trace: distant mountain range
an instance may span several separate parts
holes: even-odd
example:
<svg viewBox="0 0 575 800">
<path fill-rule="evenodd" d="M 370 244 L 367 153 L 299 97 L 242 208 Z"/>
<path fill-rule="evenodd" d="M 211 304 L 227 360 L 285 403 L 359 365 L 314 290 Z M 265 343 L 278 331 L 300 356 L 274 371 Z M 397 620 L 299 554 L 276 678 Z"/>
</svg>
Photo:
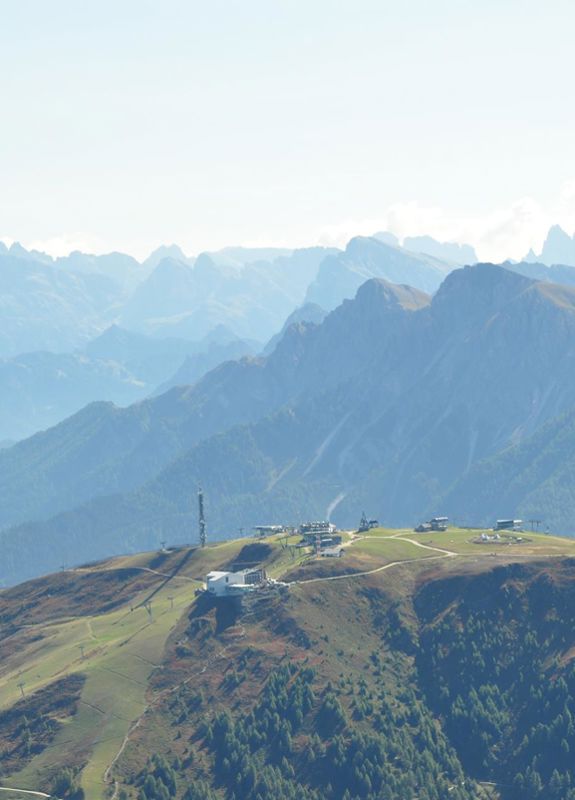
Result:
<svg viewBox="0 0 575 800">
<path fill-rule="evenodd" d="M 124 406 L 162 388 L 193 382 L 223 361 L 257 353 L 266 341 L 273 347 L 287 318 L 302 320 L 307 307 L 315 322 L 343 299 L 351 297 L 366 278 L 383 277 L 433 291 L 453 265 L 440 263 L 432 257 L 407 253 L 396 243 L 392 247 L 373 238 L 353 239 L 344 252 L 318 247 L 299 250 L 231 247 L 190 258 L 176 245 L 158 247 L 142 264 L 121 252 L 98 256 L 75 252 L 57 260 L 37 251 L 28 252 L 19 244 L 0 249 L 0 438 L 21 439 L 58 422 L 93 400 L 109 400 Z M 426 247 L 444 247 L 428 238 L 424 239 Z M 225 331 L 225 341 L 218 339 L 218 331 Z"/>
<path fill-rule="evenodd" d="M 552 529 L 575 533 L 575 492 L 562 484 L 570 468 L 570 415 L 575 407 L 575 289 L 535 280 L 498 266 L 482 264 L 450 272 L 433 298 L 416 289 L 371 278 L 321 322 L 294 322 L 267 356 L 225 363 L 190 387 L 180 387 L 122 410 L 110 404 L 93 404 L 56 427 L 0 453 L 0 513 L 3 581 L 21 578 L 83 557 L 83 540 L 102 554 L 156 546 L 161 537 L 173 542 L 192 541 L 196 535 L 193 489 L 201 482 L 206 493 L 210 535 L 221 535 L 264 522 L 296 522 L 302 518 L 330 516 L 342 526 L 354 526 L 362 510 L 392 524 L 410 525 L 433 513 L 446 513 L 468 522 L 492 523 L 497 516 L 541 516 Z M 545 495 L 546 484 L 557 494 Z"/>
<path fill-rule="evenodd" d="M 575 492 L 571 492 L 571 423 L 575 400 L 575 266 L 535 261 L 456 268 L 456 263 L 476 257 L 471 248 L 421 237 L 399 240 L 384 232 L 351 240 L 344 251 L 311 248 L 299 250 L 230 248 L 189 259 L 176 245 L 160 248 L 141 264 L 121 254 L 95 257 L 77 253 L 56 260 L 16 245 L 0 248 L 0 489 L 0 541 L 5 556 L 0 581 L 24 577 L 58 566 L 55 560 L 81 561 L 85 536 L 97 542 L 102 555 L 156 545 L 158 537 L 187 542 L 196 535 L 191 493 L 199 481 L 205 487 L 211 528 L 219 534 L 265 521 L 296 521 L 302 517 L 329 516 L 349 527 L 363 510 L 393 524 L 411 524 L 432 513 L 448 513 L 469 524 L 488 524 L 497 516 L 529 516 L 563 532 L 575 532 Z M 567 239 L 552 228 L 544 252 Z M 31 542 L 44 544 L 29 557 Z"/>
<path fill-rule="evenodd" d="M 517 263 L 505 262 L 504 266 L 508 269 L 533 279 L 543 281 L 569 286 L 575 286 L 575 266 L 571 266 L 562 264 L 554 264 L 550 266 L 539 262 L 521 262 Z"/>
<path fill-rule="evenodd" d="M 118 284 L 107 276 L 95 273 L 83 274 L 66 270 L 30 257 L 14 255 L 12 247 L 11 252 L 0 256 L 0 357 L 8 357 L 35 350 L 68 351 L 85 343 L 111 324 L 119 312 L 124 292 Z"/>
<path fill-rule="evenodd" d="M 71 353 L 56 353 L 38 351 L 0 360 L 0 439 L 19 440 L 57 424 L 89 403 L 98 400 L 109 400 L 120 406 L 128 405 L 157 391 L 160 385 L 168 386 L 194 382 L 224 361 L 247 355 L 255 355 L 261 346 L 258 342 L 244 342 L 220 327 L 199 341 L 173 338 L 156 339 L 113 326 L 85 346 Z"/>
<path fill-rule="evenodd" d="M 389 244 L 376 238 L 358 237 L 351 240 L 344 251 L 328 256 L 322 260 L 316 277 L 309 287 L 305 302 L 314 303 L 327 310 L 332 310 L 344 300 L 353 296 L 361 284 L 371 278 L 381 278 L 397 284 L 408 284 L 420 290 L 433 294 L 454 265 L 445 263 L 424 254 L 412 254 L 397 246 Z"/>
<path fill-rule="evenodd" d="M 190 258 L 176 245 L 160 246 L 141 264 L 130 256 L 118 252 L 97 256 L 78 252 L 56 259 L 37 251 L 28 251 L 17 243 L 8 248 L 0 242 L 0 357 L 10 357 L 41 350 L 56 353 L 75 351 L 113 324 L 158 338 L 171 337 L 199 340 L 220 324 L 240 338 L 265 342 L 279 331 L 286 318 L 306 301 L 330 310 L 354 294 L 361 283 L 374 276 L 433 292 L 447 273 L 463 259 L 475 260 L 471 247 L 440 243 L 427 236 L 405 241 L 417 253 L 401 247 L 391 234 L 379 234 L 374 238 L 354 238 L 343 253 L 335 249 L 316 247 L 301 249 L 231 247 Z"/>
<path fill-rule="evenodd" d="M 452 242 L 440 242 L 430 236 L 405 237 L 401 245 L 403 249 L 415 254 L 430 256 L 444 262 L 458 266 L 471 265 L 478 261 L 474 248 L 469 245 Z M 374 238 L 399 249 L 401 243 L 396 236 L 388 232 L 379 232 L 374 234 Z"/>
<path fill-rule="evenodd" d="M 209 372 L 225 362 L 256 356 L 262 346 L 256 342 L 250 342 L 234 337 L 226 340 L 218 341 L 208 336 L 207 345 L 198 352 L 188 355 L 182 364 L 170 378 L 155 389 L 154 395 L 159 395 L 174 387 L 193 385 Z"/>
<path fill-rule="evenodd" d="M 217 325 L 224 325 L 241 338 L 265 341 L 277 332 L 289 314 L 304 301 L 306 291 L 324 258 L 334 252 L 323 248 L 310 248 L 279 256 L 272 261 L 257 260 L 239 267 L 220 263 L 211 255 L 201 254 L 192 265 L 171 259 L 164 259 L 138 288 L 123 307 L 119 321 L 124 327 L 157 336 L 175 335 L 179 337 L 196 339 L 204 336 Z"/>
</svg>

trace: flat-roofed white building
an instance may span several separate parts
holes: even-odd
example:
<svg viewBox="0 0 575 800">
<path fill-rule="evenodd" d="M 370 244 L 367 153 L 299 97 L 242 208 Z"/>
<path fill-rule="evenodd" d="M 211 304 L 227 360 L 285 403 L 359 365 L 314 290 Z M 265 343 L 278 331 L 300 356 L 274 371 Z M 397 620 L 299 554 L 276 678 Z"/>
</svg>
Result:
<svg viewBox="0 0 575 800">
<path fill-rule="evenodd" d="M 211 594 L 218 596 L 222 596 L 226 594 L 229 583 L 229 572 L 219 571 L 212 571 L 206 575 L 206 590 Z"/>
<path fill-rule="evenodd" d="M 213 571 L 207 574 L 206 579 L 206 588 L 207 592 L 217 597 L 220 597 L 251 589 L 265 580 L 265 572 L 259 569 L 251 570 L 243 570 L 238 572 L 224 571 Z"/>
</svg>

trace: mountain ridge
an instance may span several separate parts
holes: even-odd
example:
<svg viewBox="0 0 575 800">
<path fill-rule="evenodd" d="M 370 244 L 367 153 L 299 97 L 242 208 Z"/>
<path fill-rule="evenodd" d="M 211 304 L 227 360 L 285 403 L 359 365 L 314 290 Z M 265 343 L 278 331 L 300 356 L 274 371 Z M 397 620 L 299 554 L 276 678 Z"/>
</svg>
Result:
<svg viewBox="0 0 575 800">
<path fill-rule="evenodd" d="M 135 431 L 143 431 L 137 415 L 143 414 L 147 431 L 137 433 L 132 456 L 123 462 L 102 462 L 105 484 L 91 484 L 85 507 L 59 502 L 57 484 L 44 496 L 43 516 L 59 511 L 63 516 L 44 522 L 32 522 L 9 475 L 14 475 L 15 450 L 0 452 L 0 470 L 5 526 L 21 521 L 24 527 L 8 529 L 0 536 L 17 558 L 18 542 L 35 537 L 52 543 L 81 529 L 104 548 L 161 537 L 177 542 L 193 527 L 194 510 L 190 500 L 190 488 L 201 482 L 207 493 L 214 528 L 248 527 L 265 517 L 283 520 L 331 515 L 341 524 L 352 525 L 363 507 L 396 524 L 414 524 L 427 512 L 439 513 L 451 487 L 476 464 L 533 435 L 544 424 L 575 405 L 575 371 L 568 366 L 575 355 L 575 293 L 569 288 L 538 282 L 495 265 L 477 265 L 452 272 L 433 299 L 411 289 L 372 279 L 362 286 L 353 301 L 346 301 L 318 326 L 292 325 L 270 357 L 228 363 L 213 371 L 191 389 L 174 391 L 155 399 L 154 421 L 147 417 L 153 406 L 143 404 L 123 412 L 135 419 Z M 74 486 L 77 471 L 62 464 L 58 469 L 67 470 Z M 114 545 L 118 519 L 124 533 Z M 484 512 L 496 514 L 494 504 Z"/>
</svg>

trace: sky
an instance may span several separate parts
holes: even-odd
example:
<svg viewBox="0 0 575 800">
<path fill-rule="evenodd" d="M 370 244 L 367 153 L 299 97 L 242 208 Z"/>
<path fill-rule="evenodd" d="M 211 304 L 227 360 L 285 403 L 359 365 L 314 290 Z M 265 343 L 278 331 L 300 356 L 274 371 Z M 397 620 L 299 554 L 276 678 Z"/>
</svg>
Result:
<svg viewBox="0 0 575 800">
<path fill-rule="evenodd" d="M 532 246 L 538 252 L 550 224 L 559 223 L 571 234 L 575 232 L 575 104 L 573 100 L 575 5 L 571 0 L 401 0 L 241 0 L 0 0 L 0 239 L 62 255 L 75 248 L 98 253 L 121 249 L 143 259 L 158 244 L 176 242 L 189 254 L 233 244 L 299 246 L 321 243 L 341 245 L 354 235 L 388 229 L 400 236 L 426 234 L 473 244 L 482 259 L 520 258 Z"/>
</svg>

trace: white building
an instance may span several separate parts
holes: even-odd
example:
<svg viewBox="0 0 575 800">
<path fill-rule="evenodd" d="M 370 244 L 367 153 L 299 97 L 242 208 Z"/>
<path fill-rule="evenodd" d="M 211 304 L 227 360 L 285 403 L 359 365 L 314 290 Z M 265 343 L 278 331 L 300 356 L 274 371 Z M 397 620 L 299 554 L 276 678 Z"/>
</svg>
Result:
<svg viewBox="0 0 575 800">
<path fill-rule="evenodd" d="M 262 525 L 254 526 L 253 530 L 256 535 L 262 537 L 278 534 L 286 532 L 285 526 L 281 525 L 277 525 Z"/>
<path fill-rule="evenodd" d="M 206 579 L 206 588 L 207 592 L 217 597 L 225 596 L 231 594 L 235 594 L 244 591 L 248 591 L 265 580 L 265 571 L 259 570 L 244 570 L 239 572 L 219 571 L 213 571 L 207 574 Z"/>
<path fill-rule="evenodd" d="M 330 535 L 336 532 L 336 525 L 327 521 L 311 522 L 302 523 L 299 528 L 300 534 L 305 537 L 310 536 L 315 536 L 319 535 L 321 536 Z"/>
</svg>

